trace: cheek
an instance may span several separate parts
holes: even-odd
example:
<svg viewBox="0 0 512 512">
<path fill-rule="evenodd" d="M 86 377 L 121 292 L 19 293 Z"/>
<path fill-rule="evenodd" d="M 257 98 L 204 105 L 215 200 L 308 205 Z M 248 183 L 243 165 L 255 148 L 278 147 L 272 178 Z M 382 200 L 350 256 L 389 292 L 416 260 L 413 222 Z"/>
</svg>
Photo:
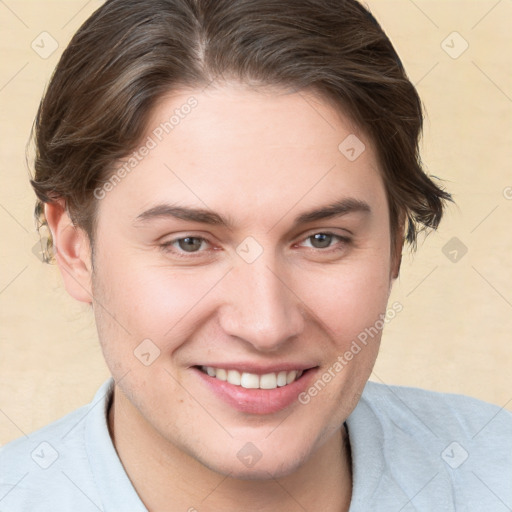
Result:
<svg viewBox="0 0 512 512">
<path fill-rule="evenodd" d="M 161 350 L 172 351 L 178 347 L 168 346 L 175 340 L 181 340 L 192 330 L 197 316 L 207 302 L 204 298 L 222 276 L 222 269 L 200 270 L 189 271 L 181 269 L 177 270 L 161 265 L 148 264 L 146 254 L 136 257 L 125 254 L 115 257 L 103 258 L 95 278 L 94 293 L 97 300 L 95 311 L 100 339 L 109 340 L 109 350 L 114 350 L 119 354 L 124 351 L 131 355 L 136 347 L 145 339 L 151 339 Z"/>
<path fill-rule="evenodd" d="M 331 341 L 325 344 L 326 359 L 317 380 L 299 398 L 299 402 L 310 409 L 312 416 L 318 418 L 318 423 L 327 426 L 324 431 L 325 437 L 333 429 L 337 429 L 353 410 L 370 375 L 377 357 L 384 323 L 381 315 L 385 315 L 388 298 L 389 282 L 389 266 L 377 257 L 372 265 L 361 260 L 358 264 L 349 265 L 330 275 L 318 276 L 303 288 L 310 310 Z"/>
<path fill-rule="evenodd" d="M 389 292 L 389 261 L 383 261 L 376 259 L 371 263 L 362 259 L 357 263 L 341 266 L 334 271 L 326 274 L 312 276 L 304 282 L 301 296 L 305 297 L 304 302 L 326 329 L 342 347 L 354 339 L 367 328 L 375 324 L 381 314 L 385 313 Z"/>
</svg>

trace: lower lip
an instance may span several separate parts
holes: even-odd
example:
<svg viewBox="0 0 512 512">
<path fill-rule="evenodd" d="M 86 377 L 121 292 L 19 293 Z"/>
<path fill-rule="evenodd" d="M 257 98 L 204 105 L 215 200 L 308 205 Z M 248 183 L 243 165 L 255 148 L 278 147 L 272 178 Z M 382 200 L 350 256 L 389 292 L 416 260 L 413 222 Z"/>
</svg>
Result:
<svg viewBox="0 0 512 512">
<path fill-rule="evenodd" d="M 314 369 L 306 370 L 299 379 L 288 385 L 269 390 L 261 389 L 247 389 L 210 376 L 196 368 L 193 369 L 212 392 L 229 405 L 241 412 L 264 415 L 275 413 L 285 409 L 296 401 L 299 394 L 305 391 L 317 371 Z"/>
</svg>

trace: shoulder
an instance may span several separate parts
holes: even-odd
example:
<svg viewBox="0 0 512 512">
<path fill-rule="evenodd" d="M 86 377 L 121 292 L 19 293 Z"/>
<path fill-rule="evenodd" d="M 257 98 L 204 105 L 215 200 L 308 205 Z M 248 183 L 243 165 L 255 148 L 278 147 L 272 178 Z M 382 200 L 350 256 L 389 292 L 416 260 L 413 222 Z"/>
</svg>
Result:
<svg viewBox="0 0 512 512">
<path fill-rule="evenodd" d="M 92 503 L 95 499 L 95 489 L 86 446 L 85 433 L 86 419 L 97 403 L 93 402 L 74 411 L 62 418 L 26 436 L 17 439 L 0 448 L 0 509 L 16 512 L 35 510 L 42 511 L 77 510 L 97 510 Z"/>
<path fill-rule="evenodd" d="M 401 509 L 406 510 L 471 510 L 474 503 L 482 505 L 481 510 L 507 510 L 502 504 L 512 502 L 512 414 L 504 408 L 465 396 L 368 382 L 356 407 L 347 421 L 353 456 L 356 483 L 361 483 L 355 495 L 357 502 L 363 504 L 374 499 L 380 500 L 381 510 Z"/>
<path fill-rule="evenodd" d="M 495 436 L 504 436 L 505 440 L 512 443 L 512 413 L 502 407 L 463 395 L 436 392 L 422 389 L 402 386 L 391 386 L 368 381 L 361 399 L 362 404 L 383 420 L 399 422 L 402 428 L 413 425 L 417 430 L 418 424 L 422 424 L 435 435 L 441 435 L 445 438 L 448 433 L 456 435 L 487 438 Z"/>
</svg>

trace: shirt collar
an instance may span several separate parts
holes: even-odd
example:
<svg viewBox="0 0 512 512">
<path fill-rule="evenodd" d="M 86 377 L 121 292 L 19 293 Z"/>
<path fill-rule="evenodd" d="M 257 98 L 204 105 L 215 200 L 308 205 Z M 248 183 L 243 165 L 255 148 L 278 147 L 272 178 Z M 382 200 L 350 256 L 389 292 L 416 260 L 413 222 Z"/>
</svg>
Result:
<svg viewBox="0 0 512 512">
<path fill-rule="evenodd" d="M 109 433 L 107 419 L 109 406 L 111 402 L 115 383 L 111 377 L 98 390 L 91 404 L 89 412 L 86 418 L 85 435 L 85 442 L 86 450 L 95 482 L 102 504 L 103 512 L 118 512 L 122 510 L 130 510 L 130 512 L 148 512 L 134 488 L 128 477 L 116 451 Z"/>
</svg>

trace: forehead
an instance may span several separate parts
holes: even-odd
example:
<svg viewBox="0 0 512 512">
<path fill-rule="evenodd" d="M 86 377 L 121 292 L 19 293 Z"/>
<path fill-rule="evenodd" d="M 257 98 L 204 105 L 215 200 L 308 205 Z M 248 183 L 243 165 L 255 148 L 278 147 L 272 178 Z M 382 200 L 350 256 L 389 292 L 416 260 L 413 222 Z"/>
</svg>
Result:
<svg viewBox="0 0 512 512">
<path fill-rule="evenodd" d="M 220 211 L 237 210 L 237 215 L 248 215 L 247 206 L 251 204 L 251 210 L 277 215 L 296 206 L 336 201 L 342 196 L 352 196 L 370 202 L 380 202 L 383 197 L 383 186 L 371 142 L 356 124 L 332 105 L 313 93 L 254 89 L 238 85 L 226 85 L 202 90 L 181 90 L 160 98 L 152 112 L 143 138 L 136 152 L 139 158 L 128 176 L 113 192 L 112 196 L 125 194 L 125 207 L 139 205 L 147 207 L 153 202 L 176 201 L 204 206 Z"/>
<path fill-rule="evenodd" d="M 241 84 L 229 83 L 222 86 L 210 86 L 203 90 L 180 91 L 160 98 L 153 110 L 148 124 L 147 135 L 155 137 L 159 142 L 171 134 L 176 142 L 174 152 L 179 155 L 183 139 L 200 142 L 202 152 L 219 153 L 228 147 L 233 155 L 238 148 L 243 148 L 243 156 L 252 156 L 249 152 L 252 146 L 253 153 L 260 154 L 264 151 L 287 154 L 291 158 L 293 151 L 323 151 L 327 149 L 337 155 L 340 137 L 356 133 L 361 139 L 365 138 L 357 124 L 335 107 L 332 100 L 325 100 L 312 91 L 291 92 L 281 89 L 265 87 L 254 88 Z"/>
</svg>

